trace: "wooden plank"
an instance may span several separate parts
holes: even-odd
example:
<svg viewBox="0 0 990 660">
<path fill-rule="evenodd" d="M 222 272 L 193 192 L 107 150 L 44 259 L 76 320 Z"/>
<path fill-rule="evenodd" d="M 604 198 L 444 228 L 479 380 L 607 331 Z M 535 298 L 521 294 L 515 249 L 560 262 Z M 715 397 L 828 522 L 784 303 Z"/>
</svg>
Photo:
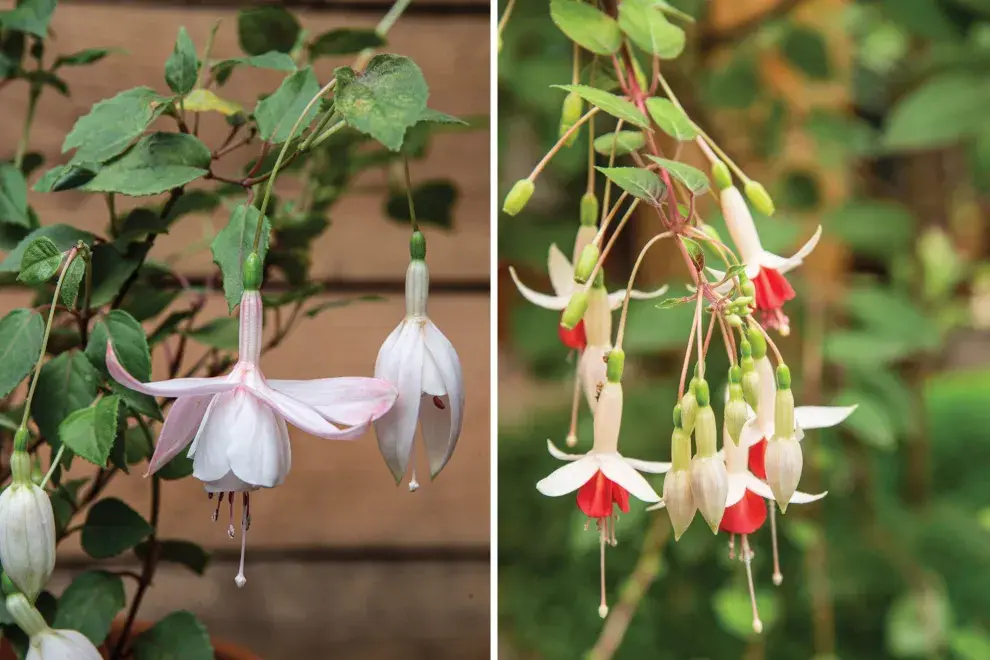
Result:
<svg viewBox="0 0 990 660">
<path fill-rule="evenodd" d="M 128 54 L 112 56 L 93 66 L 63 70 L 73 94 L 70 100 L 51 93 L 41 97 L 30 148 L 43 154 L 49 166 L 68 159 L 60 154 L 62 141 L 78 117 L 84 115 L 93 103 L 126 89 L 146 84 L 166 93 L 162 71 L 180 25 L 186 26 L 196 43 L 202 46 L 215 19 L 224 20 L 213 51 L 216 57 L 238 56 L 234 9 L 199 10 L 93 4 L 60 5 L 53 22 L 54 52 L 67 53 L 96 45 L 124 49 Z M 438 137 L 427 159 L 413 166 L 414 181 L 451 178 L 460 191 L 453 232 L 430 231 L 431 269 L 438 279 L 487 279 L 489 246 L 489 136 L 486 129 Z M 402 19 L 391 31 L 388 51 L 410 55 L 421 67 L 431 87 L 430 106 L 460 116 L 487 115 L 489 104 L 489 25 L 486 17 L 410 17 Z M 333 228 L 316 241 L 313 274 L 320 278 L 369 279 L 402 279 L 408 230 L 384 217 L 387 178 L 381 171 L 362 176 L 358 184 L 363 191 L 349 196 L 332 211 Z M 31 193 L 30 200 L 44 223 L 65 222 L 94 231 L 103 231 L 109 221 L 101 196 L 71 192 L 45 195 Z M 204 232 L 214 233 L 225 225 L 229 211 L 223 210 L 211 218 L 183 219 L 156 247 L 152 256 L 160 259 L 204 240 Z M 275 89 L 281 78 L 277 72 L 258 70 L 236 72 L 223 90 L 225 97 L 252 108 L 259 93 Z M 304 28 L 316 34 L 333 28 L 374 25 L 374 19 L 368 15 L 302 13 Z M 188 275 L 204 275 L 215 272 L 208 249 L 200 249 L 180 262 Z M 26 94 L 15 94 L 16 86 L 0 98 L 0 116 L 22 118 Z M 200 136 L 213 148 L 221 143 L 227 130 L 219 116 L 203 120 Z M 20 130 L 20 121 L 9 121 L 0 126 L 0 143 L 12 150 Z M 235 176 L 253 149 L 219 165 L 216 171 Z M 335 67 L 348 61 L 340 58 L 321 60 L 316 67 L 320 80 L 327 80 Z M 277 192 L 284 195 L 299 190 L 290 179 L 280 180 Z M 122 210 L 149 200 L 120 200 Z M 377 241 L 366 249 L 354 248 L 368 243 L 369 229 Z"/>
</svg>

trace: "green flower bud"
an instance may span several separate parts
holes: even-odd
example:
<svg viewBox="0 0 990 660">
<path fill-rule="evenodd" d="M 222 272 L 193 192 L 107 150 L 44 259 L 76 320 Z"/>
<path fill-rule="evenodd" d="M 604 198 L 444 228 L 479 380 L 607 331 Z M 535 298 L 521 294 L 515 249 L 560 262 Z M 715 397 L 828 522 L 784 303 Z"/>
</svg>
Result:
<svg viewBox="0 0 990 660">
<path fill-rule="evenodd" d="M 775 211 L 775 207 L 771 197 L 764 187 L 760 183 L 751 180 L 745 183 L 744 191 L 747 198 L 760 213 L 769 216 L 773 215 Z"/>
<path fill-rule="evenodd" d="M 759 329 L 751 326 L 748 331 L 748 338 L 752 348 L 752 355 L 755 360 L 758 360 L 766 356 L 767 350 L 767 345 L 765 337 Z"/>
<path fill-rule="evenodd" d="M 708 236 L 712 239 L 721 243 L 722 242 L 721 237 L 715 227 L 709 224 L 703 224 L 700 229 Z M 687 216 L 686 212 L 684 215 Z"/>
<path fill-rule="evenodd" d="M 673 423 L 676 428 L 683 428 L 682 413 L 680 404 L 676 404 L 673 409 Z"/>
<path fill-rule="evenodd" d="M 751 299 L 755 299 L 755 285 L 750 281 L 748 280 L 740 284 L 741 293 L 742 291 L 743 296 Z"/>
<path fill-rule="evenodd" d="M 592 243 L 583 248 L 574 269 L 574 281 L 582 284 L 586 283 L 593 271 L 600 257 L 600 249 L 596 244 Z"/>
<path fill-rule="evenodd" d="M 581 290 L 573 293 L 562 315 L 560 325 L 569 330 L 573 329 L 582 319 L 588 308 L 589 302 L 588 292 Z"/>
<path fill-rule="evenodd" d="M 716 160 L 712 165 L 711 170 L 711 175 L 720 191 L 733 186 L 732 177 L 730 171 L 724 162 L 720 160 Z"/>
<path fill-rule="evenodd" d="M 680 401 L 682 426 L 687 433 L 691 433 L 694 429 L 698 407 L 698 403 L 693 386 L 697 379 L 693 379 L 690 385 Z"/>
<path fill-rule="evenodd" d="M 583 102 L 581 96 L 571 91 L 565 98 L 562 105 L 562 110 L 559 127 L 559 134 L 561 137 L 566 133 L 580 120 L 583 110 Z M 579 132 L 575 130 L 565 143 L 565 146 L 571 146 L 575 141 Z"/>
<path fill-rule="evenodd" d="M 775 421 L 774 436 L 771 440 L 785 439 L 789 439 L 793 437 L 795 428 L 794 407 L 794 399 L 793 392 L 789 389 L 778 389 L 775 399 Z"/>
<path fill-rule="evenodd" d="M 680 538 L 693 521 L 698 509 L 694 499 L 689 467 L 679 468 L 675 467 L 664 476 L 662 496 L 664 506 L 670 519 L 676 542 Z M 684 438 L 688 440 L 687 450 L 690 454 L 690 442 L 686 434 Z"/>
<path fill-rule="evenodd" d="M 619 383 L 622 377 L 624 366 L 624 352 L 620 349 L 613 349 L 608 354 L 607 360 L 606 375 L 609 382 L 615 383 Z"/>
<path fill-rule="evenodd" d="M 691 439 L 690 434 L 686 432 L 681 428 L 675 427 L 672 433 L 671 442 L 672 470 L 685 470 L 689 468 L 691 456 Z"/>
<path fill-rule="evenodd" d="M 742 380 L 742 384 L 744 399 L 755 411 L 758 409 L 759 395 L 759 375 L 755 367 L 755 362 L 751 356 L 744 356 L 739 363 L 743 371 Z"/>
<path fill-rule="evenodd" d="M 695 394 L 699 408 L 710 407 L 710 389 L 708 383 L 703 379 L 699 378 L 692 381 L 693 385 L 693 390 Z"/>
<path fill-rule="evenodd" d="M 418 229 L 412 233 L 410 240 L 410 257 L 414 260 L 425 260 L 426 254 L 426 241 L 424 236 Z"/>
<path fill-rule="evenodd" d="M 745 295 L 739 297 L 733 301 L 733 306 L 738 306 L 747 307 L 753 304 L 754 298 L 751 296 Z"/>
<path fill-rule="evenodd" d="M 729 401 L 726 405 L 724 413 L 724 421 L 725 427 L 730 437 L 734 443 L 738 445 L 743 427 L 747 421 L 749 416 L 748 408 L 744 400 L 742 385 L 733 383 L 729 388 Z"/>
<path fill-rule="evenodd" d="M 729 314 L 724 318 L 727 324 L 732 327 L 742 327 L 743 323 L 742 319 L 739 315 L 735 314 Z"/>
<path fill-rule="evenodd" d="M 694 433 L 698 457 L 707 458 L 714 456 L 717 452 L 717 443 L 718 437 L 716 420 L 714 410 L 709 406 L 699 406 L 696 418 Z"/>
<path fill-rule="evenodd" d="M 778 366 L 776 373 L 778 390 L 786 390 L 791 388 L 791 377 L 789 369 L 784 363 Z"/>
<path fill-rule="evenodd" d="M 521 179 L 515 183 L 505 199 L 503 205 L 503 211 L 510 216 L 515 216 L 527 205 L 535 190 L 535 186 L 534 182 L 528 179 Z"/>
<path fill-rule="evenodd" d="M 734 365 L 730 367 L 728 374 L 729 382 L 731 384 L 741 384 L 742 372 L 741 366 Z"/>
<path fill-rule="evenodd" d="M 580 204 L 580 224 L 583 226 L 596 226 L 598 221 L 598 216 L 600 208 L 597 196 L 592 192 L 586 192 L 582 197 Z"/>
<path fill-rule="evenodd" d="M 263 265 L 259 256 L 256 252 L 251 252 L 244 261 L 243 268 L 243 285 L 245 290 L 251 291 L 255 291 L 259 289 L 262 281 L 263 269 Z"/>
</svg>

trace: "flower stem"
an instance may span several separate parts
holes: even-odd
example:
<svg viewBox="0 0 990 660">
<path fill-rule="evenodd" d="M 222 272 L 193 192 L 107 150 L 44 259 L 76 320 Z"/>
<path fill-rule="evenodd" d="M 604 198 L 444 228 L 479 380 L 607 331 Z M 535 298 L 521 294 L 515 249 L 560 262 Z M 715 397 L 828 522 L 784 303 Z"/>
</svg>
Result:
<svg viewBox="0 0 990 660">
<path fill-rule="evenodd" d="M 515 0 L 508 0 L 506 7 L 500 20 L 499 21 L 497 29 L 497 35 L 498 45 L 500 49 L 502 35 L 514 8 Z"/>
<path fill-rule="evenodd" d="M 26 154 L 29 141 L 30 133 L 37 105 L 38 98 L 40 97 L 40 90 L 35 83 L 32 83 L 29 95 L 28 105 L 20 139 L 17 146 L 14 161 L 14 165 L 19 171 L 22 167 L 24 158 Z"/>
<path fill-rule="evenodd" d="M 408 156 L 403 156 L 403 165 L 407 199 L 410 214 L 410 218 L 412 229 L 415 232 L 419 231 L 418 223 L 416 218 L 410 172 L 409 161 Z"/>
<path fill-rule="evenodd" d="M 62 442 L 56 454 L 53 458 L 49 469 L 39 485 L 40 489 L 44 489 L 46 485 L 53 475 L 57 466 L 58 466 L 65 450 L 65 444 Z"/>
<path fill-rule="evenodd" d="M 586 113 L 565 132 L 537 165 L 527 178 L 530 181 L 534 181 L 550 161 L 568 141 L 571 136 L 579 130 L 581 126 L 599 112 L 598 107 L 594 107 Z"/>
<path fill-rule="evenodd" d="M 640 252 L 632 270 L 627 284 L 617 335 L 615 349 L 621 349 L 629 304 L 633 285 L 640 266 L 647 252 L 653 245 L 661 240 L 672 237 L 673 233 L 668 231 L 654 236 L 651 240 L 646 243 Z"/>
<path fill-rule="evenodd" d="M 604 262 L 626 223 L 632 215 L 641 200 L 635 199 L 618 224 L 613 234 L 608 241 L 602 251 L 599 259 L 592 271 L 588 279 L 588 286 L 590 287 L 594 281 L 599 271 L 603 266 Z M 603 228 L 607 225 L 603 224 Z M 616 207 L 618 209 L 618 202 Z"/>
</svg>

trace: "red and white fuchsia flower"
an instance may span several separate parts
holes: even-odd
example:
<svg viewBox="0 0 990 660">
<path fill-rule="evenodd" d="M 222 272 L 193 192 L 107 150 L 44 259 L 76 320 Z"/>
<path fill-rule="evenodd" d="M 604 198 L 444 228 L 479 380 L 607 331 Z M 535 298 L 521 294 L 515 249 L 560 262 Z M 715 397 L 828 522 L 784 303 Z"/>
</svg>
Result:
<svg viewBox="0 0 990 660">
<path fill-rule="evenodd" d="M 180 378 L 143 384 L 128 373 L 120 363 L 111 343 L 107 342 L 106 363 L 111 376 L 127 388 L 153 396 L 177 399 L 164 422 L 148 471 L 151 475 L 188 446 L 188 455 L 193 461 L 193 476 L 203 482 L 210 496 L 220 492 L 215 521 L 225 494 L 229 496 L 231 519 L 227 534 L 234 537 L 233 505 L 234 493 L 243 493 L 241 563 L 235 582 L 243 587 L 246 534 L 250 525 L 249 492 L 278 486 L 285 480 L 292 462 L 287 422 L 317 437 L 339 440 L 355 440 L 365 433 L 369 424 L 390 410 L 398 393 L 388 381 L 372 378 L 332 378 L 303 381 L 265 379 L 260 367 L 263 327 L 263 311 L 260 293 L 261 263 L 253 253 L 244 264 L 245 289 L 240 302 L 239 359 L 228 375 L 211 378 Z"/>
<path fill-rule="evenodd" d="M 401 482 L 410 462 L 417 425 L 421 427 L 432 478 L 436 477 L 449 460 L 454 450 L 462 428 L 465 395 L 461 365 L 456 350 L 427 315 L 427 303 L 429 288 L 429 274 L 425 259 L 425 238 L 416 230 L 411 241 L 411 260 L 406 272 L 406 316 L 385 341 L 379 352 L 375 368 L 375 376 L 394 384 L 399 393 L 393 409 L 374 423 L 380 450 L 397 483 Z M 410 491 L 418 489 L 414 467 L 409 485 Z"/>
<path fill-rule="evenodd" d="M 546 496 L 557 497 L 577 491 L 577 503 L 582 512 L 595 522 L 600 536 L 602 570 L 601 579 L 602 591 L 599 612 L 603 619 L 607 614 L 604 577 L 604 550 L 606 541 L 615 544 L 615 505 L 624 513 L 629 512 L 629 494 L 647 503 L 658 503 L 661 498 L 639 472 L 661 474 L 670 469 L 671 464 L 630 459 L 619 454 L 618 445 L 623 403 L 623 394 L 620 380 L 624 358 L 621 350 L 614 350 L 609 357 L 608 379 L 601 392 L 598 410 L 594 419 L 594 444 L 592 450 L 582 456 L 560 452 L 548 439 L 548 449 L 553 457 L 568 463 L 537 483 L 537 489 Z"/>
<path fill-rule="evenodd" d="M 736 187 L 729 185 L 721 190 L 720 201 L 726 224 L 745 267 L 745 274 L 753 284 L 755 291 L 755 304 L 764 326 L 776 328 L 784 335 L 789 334 L 789 321 L 782 309 L 785 303 L 795 297 L 795 292 L 784 275 L 800 265 L 816 246 L 821 235 L 820 225 L 808 242 L 793 256 L 786 258 L 767 251 L 763 248 L 752 216 L 743 196 Z M 725 274 L 711 269 L 712 274 L 720 280 Z"/>
</svg>

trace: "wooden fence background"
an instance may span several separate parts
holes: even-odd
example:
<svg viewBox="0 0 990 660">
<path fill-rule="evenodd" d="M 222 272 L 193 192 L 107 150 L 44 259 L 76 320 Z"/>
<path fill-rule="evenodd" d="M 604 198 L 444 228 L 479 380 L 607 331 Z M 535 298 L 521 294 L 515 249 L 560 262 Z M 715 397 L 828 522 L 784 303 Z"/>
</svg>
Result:
<svg viewBox="0 0 990 660">
<path fill-rule="evenodd" d="M 233 584 L 240 541 L 228 540 L 224 523 L 211 523 L 212 506 L 194 479 L 165 484 L 161 536 L 193 539 L 215 553 L 205 578 L 163 566 L 142 610 L 142 618 L 154 619 L 177 607 L 196 611 L 217 638 L 241 644 L 267 660 L 306 658 L 482 658 L 489 649 L 489 133 L 480 129 L 468 134 L 438 136 L 426 161 L 415 166 L 414 179 L 453 178 L 460 191 L 453 232 L 428 231 L 433 289 L 430 314 L 458 349 L 464 367 L 468 405 L 459 448 L 441 476 L 414 494 L 394 486 L 371 434 L 356 443 L 331 443 L 293 431 L 293 469 L 285 485 L 253 498 L 253 523 L 248 544 L 248 585 L 240 591 Z M 335 209 L 332 228 L 318 243 L 313 272 L 334 291 L 388 294 L 385 301 L 348 306 L 302 324 L 291 340 L 264 357 L 264 369 L 270 377 L 316 378 L 331 375 L 370 375 L 379 345 L 403 315 L 402 291 L 408 230 L 384 218 L 384 192 L 372 191 L 350 196 Z M 64 2 L 53 19 L 54 51 L 64 54 L 95 46 L 123 49 L 95 66 L 64 71 L 73 95 L 68 99 L 47 93 L 40 102 L 30 148 L 43 154 L 49 166 L 65 159 L 60 153 L 64 136 L 93 103 L 135 86 L 147 85 L 164 92 L 163 68 L 181 24 L 202 45 L 215 19 L 224 19 L 213 50 L 216 57 L 237 56 L 236 4 L 134 2 Z M 414 3 L 389 35 L 388 51 L 411 56 L 422 68 L 431 88 L 430 106 L 459 116 L 489 113 L 489 15 L 486 1 L 445 0 Z M 391 3 L 367 1 L 309 2 L 297 7 L 304 28 L 315 34 L 340 26 L 373 26 Z M 43 223 L 67 223 L 97 231 L 106 225 L 106 209 L 100 196 L 69 193 L 30 196 Z M 226 212 L 210 217 L 186 217 L 157 243 L 152 257 L 163 258 L 200 243 L 225 225 Z M 27 95 L 18 82 L 0 92 L 0 158 L 13 156 Z M 233 75 L 224 95 L 251 107 L 258 92 L 277 86 L 278 73 L 245 71 Z M 51 586 L 56 592 L 90 562 L 74 541 L 60 549 L 59 570 Z M 109 491 L 147 513 L 148 488 L 139 475 L 120 476 Z M 178 260 L 177 270 L 199 280 L 216 271 L 206 247 Z M 0 314 L 30 303 L 27 294 L 7 293 L 0 296 Z M 220 293 L 209 304 L 205 318 L 226 313 Z M 322 81 L 343 61 L 323 60 L 316 69 Z M 383 189 L 383 176 L 364 176 L 361 188 Z M 221 125 L 204 137 L 207 144 L 219 143 Z"/>
</svg>

